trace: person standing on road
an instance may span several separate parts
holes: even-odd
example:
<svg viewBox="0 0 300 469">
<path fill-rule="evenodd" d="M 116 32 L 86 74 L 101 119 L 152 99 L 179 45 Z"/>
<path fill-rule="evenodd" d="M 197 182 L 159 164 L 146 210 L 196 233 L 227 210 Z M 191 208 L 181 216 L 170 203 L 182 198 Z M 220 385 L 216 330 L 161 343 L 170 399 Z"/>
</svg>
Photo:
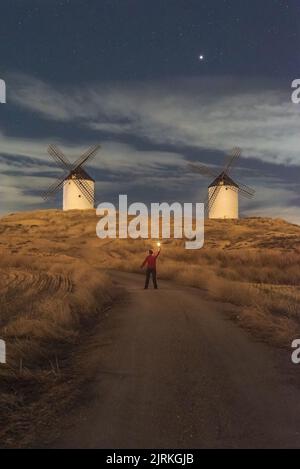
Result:
<svg viewBox="0 0 300 469">
<path fill-rule="evenodd" d="M 152 278 L 154 289 L 158 288 L 157 284 L 156 267 L 156 261 L 161 251 L 161 248 L 155 255 L 151 249 L 150 248 L 148 256 L 145 259 L 141 267 L 142 268 L 146 265 L 147 265 L 146 272 L 146 276 L 145 285 L 144 289 L 148 289 L 150 277 L 152 276 Z"/>
</svg>

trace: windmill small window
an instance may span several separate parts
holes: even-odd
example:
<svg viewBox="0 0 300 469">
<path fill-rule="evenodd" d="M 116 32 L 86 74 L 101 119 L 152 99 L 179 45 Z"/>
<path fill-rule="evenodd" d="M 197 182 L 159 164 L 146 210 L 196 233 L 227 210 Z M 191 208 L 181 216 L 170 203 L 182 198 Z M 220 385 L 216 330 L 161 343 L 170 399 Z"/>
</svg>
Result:
<svg viewBox="0 0 300 469">
<path fill-rule="evenodd" d="M 229 174 L 234 164 L 241 155 L 241 148 L 234 148 L 230 153 L 227 161 L 221 173 L 217 174 L 208 167 L 202 164 L 189 164 L 189 168 L 194 172 L 199 173 L 206 176 L 210 176 L 214 178 L 213 182 L 208 186 L 208 195 L 205 204 L 205 211 L 210 219 L 239 219 L 239 194 L 247 198 L 251 199 L 254 197 L 255 191 L 249 187 L 232 179 Z"/>
<path fill-rule="evenodd" d="M 60 150 L 55 145 L 50 145 L 48 148 L 48 152 L 60 168 L 69 171 L 56 182 L 49 187 L 48 191 L 43 196 L 46 200 L 51 197 L 54 197 L 59 190 L 63 188 L 63 210 L 82 209 L 90 209 L 94 208 L 95 198 L 95 180 L 87 173 L 83 167 L 84 163 L 93 158 L 100 149 L 100 145 L 96 145 L 91 148 L 72 164 Z"/>
</svg>

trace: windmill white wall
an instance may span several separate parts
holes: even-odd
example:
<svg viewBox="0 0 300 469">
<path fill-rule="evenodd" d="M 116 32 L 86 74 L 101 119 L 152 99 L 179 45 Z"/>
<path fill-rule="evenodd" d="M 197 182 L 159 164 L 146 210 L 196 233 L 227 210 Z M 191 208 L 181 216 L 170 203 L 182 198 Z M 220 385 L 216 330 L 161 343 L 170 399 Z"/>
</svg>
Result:
<svg viewBox="0 0 300 469">
<path fill-rule="evenodd" d="M 220 184 L 217 195 L 213 204 L 209 209 L 209 219 L 239 219 L 239 199 L 237 187 L 225 185 Z M 211 198 L 216 186 L 212 186 L 208 188 L 209 198 Z"/>
<path fill-rule="evenodd" d="M 92 194 L 93 202 L 88 201 L 86 197 L 78 187 L 72 178 L 70 178 L 65 180 L 63 187 L 63 210 L 72 210 L 77 209 L 81 210 L 92 209 L 94 208 L 94 197 L 95 185 L 93 180 L 89 179 L 83 179 L 82 181 L 85 186 L 89 188 L 89 192 Z"/>
</svg>

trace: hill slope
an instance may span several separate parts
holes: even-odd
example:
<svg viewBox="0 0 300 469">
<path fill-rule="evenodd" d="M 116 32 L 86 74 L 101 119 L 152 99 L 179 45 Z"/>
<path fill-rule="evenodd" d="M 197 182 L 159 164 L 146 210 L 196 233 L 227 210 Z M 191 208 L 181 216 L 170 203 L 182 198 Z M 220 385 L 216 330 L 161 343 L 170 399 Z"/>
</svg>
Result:
<svg viewBox="0 0 300 469">
<path fill-rule="evenodd" d="M 69 403 L 67 381 L 81 379 L 74 372 L 70 358 L 70 351 L 79 344 L 82 336 L 97 319 L 100 311 L 113 300 L 115 292 L 106 271 L 110 269 L 138 272 L 147 249 L 155 244 L 150 241 L 138 240 L 99 240 L 95 233 L 97 218 L 94 211 L 77 211 L 67 212 L 50 210 L 13 214 L 0 219 L 0 290 L 1 296 L 0 337 L 6 339 L 8 346 L 8 367 L 1 367 L 0 404 L 8 410 L 1 415 L 1 440 L 13 446 L 16 438 L 26 430 L 23 445 L 30 441 L 30 415 L 36 413 L 42 427 L 45 420 L 55 419 L 55 408 L 52 404 L 51 394 L 60 397 L 65 404 Z M 203 296 L 233 304 L 232 318 L 264 340 L 283 346 L 290 346 L 291 341 L 300 334 L 300 268 L 300 227 L 281 220 L 251 218 L 237 221 L 207 221 L 204 248 L 198 251 L 186 251 L 181 240 L 164 240 L 159 264 L 159 276 L 202 289 Z"/>
<path fill-rule="evenodd" d="M 47 293 L 53 298 L 64 298 L 76 289 L 77 300 L 87 303 L 90 293 L 95 289 L 100 293 L 99 284 L 104 282 L 106 268 L 134 271 L 140 271 L 139 267 L 147 249 L 152 246 L 155 250 L 155 243 L 147 240 L 101 240 L 96 237 L 95 231 L 98 218 L 94 211 L 76 211 L 64 212 L 56 210 L 17 213 L 0 219 L 0 259 L 2 298 L 6 296 L 22 302 L 25 294 L 34 298 Z M 162 255 L 159 262 L 159 272 L 160 276 L 205 289 L 216 298 L 227 299 L 245 307 L 249 307 L 248 288 L 251 287 L 251 297 L 257 296 L 257 288 L 262 298 L 264 290 L 268 292 L 269 302 L 272 295 L 290 296 L 293 301 L 297 300 L 300 283 L 300 227 L 281 220 L 251 218 L 237 221 L 207 221 L 205 228 L 205 244 L 203 249 L 196 251 L 185 250 L 181 240 L 164 240 L 162 248 Z M 291 311 L 278 311 L 278 302 L 276 297 L 276 318 L 280 312 L 285 316 Z M 99 278 L 99 269 L 105 274 Z M 53 320 L 53 311 L 47 319 Z M 293 305 L 289 304 L 288 309 L 294 310 Z M 14 306 L 9 300 L 10 310 Z"/>
</svg>

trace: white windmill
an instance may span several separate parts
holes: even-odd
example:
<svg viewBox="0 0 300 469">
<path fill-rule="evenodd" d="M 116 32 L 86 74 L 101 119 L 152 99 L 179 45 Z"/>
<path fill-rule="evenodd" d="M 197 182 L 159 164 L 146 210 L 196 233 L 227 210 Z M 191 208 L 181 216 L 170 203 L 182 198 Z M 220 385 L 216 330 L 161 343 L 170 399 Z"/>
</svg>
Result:
<svg viewBox="0 0 300 469">
<path fill-rule="evenodd" d="M 230 154 L 228 160 L 220 174 L 216 174 L 207 166 L 200 164 L 190 164 L 189 166 L 193 171 L 201 174 L 210 176 L 215 178 L 208 188 L 208 196 L 205 205 L 205 209 L 210 219 L 239 219 L 239 193 L 246 198 L 253 198 L 255 191 L 246 185 L 236 182 L 229 176 L 229 172 L 235 162 L 241 154 L 241 150 L 238 148 L 234 148 Z"/>
<path fill-rule="evenodd" d="M 78 209 L 82 210 L 94 208 L 95 198 L 95 181 L 83 168 L 83 164 L 89 159 L 93 158 L 100 148 L 100 145 L 96 145 L 91 148 L 79 158 L 73 165 L 56 146 L 50 145 L 48 148 L 48 152 L 53 158 L 60 168 L 67 169 L 68 173 L 51 185 L 47 192 L 43 194 L 45 200 L 56 195 L 57 191 L 63 188 L 63 210 L 69 210 Z"/>
</svg>

